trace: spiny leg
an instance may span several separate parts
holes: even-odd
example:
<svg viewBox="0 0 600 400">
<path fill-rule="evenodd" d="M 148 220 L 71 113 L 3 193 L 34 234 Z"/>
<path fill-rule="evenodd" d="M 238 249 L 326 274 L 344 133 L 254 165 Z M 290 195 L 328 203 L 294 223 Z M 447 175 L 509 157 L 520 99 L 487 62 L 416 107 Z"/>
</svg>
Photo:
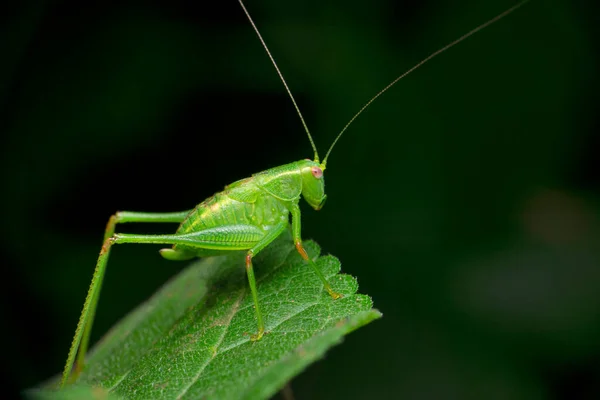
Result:
<svg viewBox="0 0 600 400">
<path fill-rule="evenodd" d="M 110 217 L 105 230 L 104 241 L 114 235 L 115 228 L 117 223 L 175 223 L 181 223 L 189 213 L 190 209 L 185 211 L 166 213 L 154 213 L 142 212 L 120 211 Z M 83 334 L 77 355 L 76 364 L 76 375 L 80 372 L 83 367 L 86 353 L 89 345 L 89 341 L 98 301 L 104 274 L 103 272 L 99 277 L 98 282 L 98 286 L 96 290 L 97 295 L 93 298 L 91 303 L 87 322 L 84 328 Z"/>
<path fill-rule="evenodd" d="M 287 221 L 283 221 L 270 231 L 253 247 L 249 250 L 246 256 L 246 268 L 248 280 L 252 295 L 255 308 L 256 317 L 257 317 L 258 330 L 257 334 L 251 336 L 251 341 L 256 341 L 261 339 L 264 333 L 264 325 L 262 315 L 260 311 L 255 279 L 252 262 L 252 258 L 279 236 L 287 227 Z"/>
<path fill-rule="evenodd" d="M 113 244 L 131 243 L 183 245 L 200 249 L 207 249 L 228 251 L 235 250 L 246 250 L 253 247 L 265 236 L 263 231 L 258 227 L 250 225 L 229 225 L 226 226 L 183 234 L 161 235 L 115 234 L 105 240 L 100 253 L 92 281 L 75 334 L 61 380 L 60 387 L 64 386 L 68 379 L 83 335 L 84 325 L 88 325 L 92 309 L 92 304 L 97 304 L 99 294 L 100 284 L 103 277 L 110 250 Z M 80 349 L 81 366 L 86 354 Z M 74 378 L 78 373 L 81 367 L 74 372 Z M 231 241 L 231 237 L 239 239 Z"/>
<path fill-rule="evenodd" d="M 325 289 L 333 299 L 338 299 L 344 296 L 334 291 L 325 277 L 313 261 L 308 255 L 302 244 L 301 233 L 301 212 L 297 203 L 292 205 L 291 211 L 292 215 L 292 227 L 294 243 L 297 250 L 303 259 L 308 262 L 316 274 L 323 283 Z"/>
<path fill-rule="evenodd" d="M 76 355 L 77 357 L 76 367 L 74 375 L 75 379 L 83 368 L 85 356 L 89 344 L 89 340 L 104 276 L 105 269 L 110 249 L 112 242 L 108 240 L 114 235 L 115 227 L 117 223 L 133 222 L 172 222 L 179 223 L 183 221 L 190 211 L 188 211 L 169 213 L 159 213 L 127 212 L 129 211 L 118 212 L 110 217 L 109 221 L 106 226 L 103 245 L 97 263 L 83 308 L 70 349 L 61 381 L 60 386 L 63 387 L 67 381 L 71 372 Z"/>
</svg>

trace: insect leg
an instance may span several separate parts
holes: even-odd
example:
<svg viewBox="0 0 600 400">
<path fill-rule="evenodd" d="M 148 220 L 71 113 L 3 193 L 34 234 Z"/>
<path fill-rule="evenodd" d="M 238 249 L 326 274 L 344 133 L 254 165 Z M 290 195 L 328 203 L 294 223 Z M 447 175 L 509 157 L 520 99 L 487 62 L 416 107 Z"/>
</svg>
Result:
<svg viewBox="0 0 600 400">
<path fill-rule="evenodd" d="M 249 248 L 246 258 L 246 270 L 255 308 L 258 327 L 258 333 L 250 336 L 252 340 L 258 340 L 264 335 L 264 324 L 259 305 L 255 279 L 252 262 L 252 258 L 279 236 L 287 228 L 287 221 L 283 221 L 265 233 L 254 225 L 232 225 L 224 227 L 178 235 L 141 235 L 119 234 L 113 236 L 115 243 L 164 243 L 181 244 L 203 248 L 222 250 L 244 250 Z M 224 240 L 223 237 L 245 237 L 247 242 Z"/>
<path fill-rule="evenodd" d="M 159 235 L 114 234 L 105 240 L 99 255 L 97 263 L 76 330 L 61 379 L 60 387 L 64 387 L 68 380 L 77 355 L 77 365 L 73 374 L 74 380 L 83 368 L 85 355 L 87 349 L 82 346 L 82 340 L 85 328 L 91 330 L 92 323 L 91 319 L 94 308 L 98 301 L 102 282 L 112 244 L 127 243 L 177 244 L 200 248 L 205 248 L 219 250 L 246 250 L 252 247 L 264 237 L 264 232 L 255 226 L 249 225 L 232 225 L 224 227 L 186 234 Z M 237 237 L 239 240 L 231 240 L 231 237 Z M 163 222 L 174 222 L 173 220 Z"/>
<path fill-rule="evenodd" d="M 248 252 L 246 258 L 246 269 L 249 283 L 255 307 L 256 316 L 257 318 L 258 330 L 257 334 L 251 336 L 252 341 L 260 340 L 264 333 L 264 325 L 261 312 L 260 311 L 256 286 L 254 273 L 253 271 L 252 258 L 279 236 L 287 227 L 287 221 L 283 221 L 271 230 L 253 247 Z"/>
<path fill-rule="evenodd" d="M 105 230 L 104 240 L 110 237 L 114 234 L 116 224 L 119 223 L 136 222 L 165 223 L 181 223 L 189 213 L 192 210 L 186 210 L 186 211 L 167 213 L 152 213 L 140 212 L 120 211 L 111 216 Z"/>
<path fill-rule="evenodd" d="M 316 274 L 323 283 L 325 290 L 330 294 L 333 299 L 337 299 L 342 297 L 342 295 L 334 291 L 333 290 L 325 277 L 318 268 L 312 259 L 309 257 L 302 244 L 301 233 L 301 213 L 298 204 L 293 204 L 291 209 L 292 219 L 292 227 L 293 235 L 295 246 L 297 250 L 303 259 L 308 262 L 313 269 Z"/>
<path fill-rule="evenodd" d="M 113 236 L 115 229 L 117 223 L 123 223 L 134 222 L 139 223 L 143 222 L 156 223 L 181 223 L 190 212 L 190 210 L 168 213 L 152 213 L 142 212 L 120 211 L 110 217 L 105 230 L 104 241 L 109 237 Z M 95 317 L 95 313 L 99 296 L 97 295 L 92 299 L 86 324 L 84 328 L 83 334 L 79 348 L 76 365 L 80 368 L 83 366 L 84 358 L 89 344 L 89 340 L 93 323 Z M 103 274 L 97 282 L 98 287 L 96 291 L 99 295 L 101 289 Z"/>
</svg>

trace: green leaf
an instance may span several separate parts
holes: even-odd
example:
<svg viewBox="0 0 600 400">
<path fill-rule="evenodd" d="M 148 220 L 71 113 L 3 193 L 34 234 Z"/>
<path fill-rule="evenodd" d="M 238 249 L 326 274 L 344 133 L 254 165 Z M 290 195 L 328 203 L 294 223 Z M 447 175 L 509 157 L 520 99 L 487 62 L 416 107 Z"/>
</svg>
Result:
<svg viewBox="0 0 600 400">
<path fill-rule="evenodd" d="M 69 391 L 77 390 L 82 394 L 82 385 L 87 385 L 91 397 L 102 387 L 103 393 L 129 399 L 156 399 L 239 398 L 258 399 L 271 397 L 287 382 L 310 364 L 324 355 L 328 348 L 341 342 L 344 335 L 380 317 L 380 313 L 372 308 L 372 300 L 367 296 L 356 293 L 358 286 L 354 278 L 340 273 L 340 261 L 332 256 L 319 257 L 316 262 L 335 290 L 344 295 L 341 299 L 333 300 L 323 288 L 320 280 L 295 251 L 290 234 L 285 234 L 254 258 L 258 281 L 259 302 L 265 321 L 266 334 L 260 341 L 252 342 L 249 336 L 257 331 L 254 308 L 245 276 L 243 254 L 204 259 L 191 265 L 164 286 L 152 297 L 118 323 L 92 350 L 85 369 L 76 384 L 60 392 L 43 391 L 36 394 L 41 398 L 65 397 Z M 316 259 L 320 250 L 314 242 L 306 242 L 305 246 L 312 257 Z"/>
</svg>

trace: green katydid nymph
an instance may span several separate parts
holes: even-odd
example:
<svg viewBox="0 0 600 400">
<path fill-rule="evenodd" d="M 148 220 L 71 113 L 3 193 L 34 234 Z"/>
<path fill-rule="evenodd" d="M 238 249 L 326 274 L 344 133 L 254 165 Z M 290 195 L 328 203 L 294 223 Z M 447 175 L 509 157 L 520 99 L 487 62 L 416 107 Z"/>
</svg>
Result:
<svg viewBox="0 0 600 400">
<path fill-rule="evenodd" d="M 60 387 L 75 379 L 83 368 L 91 330 L 110 251 L 114 244 L 135 243 L 166 244 L 172 246 L 159 251 L 167 260 L 182 260 L 226 254 L 232 251 L 242 251 L 246 254 L 245 265 L 257 323 L 257 331 L 248 338 L 253 341 L 261 340 L 265 332 L 265 325 L 259 302 L 253 267 L 253 257 L 275 240 L 290 224 L 290 214 L 292 234 L 296 249 L 321 282 L 324 288 L 334 300 L 340 298 L 303 247 L 301 237 L 301 213 L 299 204 L 302 197 L 315 210 L 322 209 L 326 199 L 324 180 L 328 157 L 339 139 L 356 118 L 376 99 L 407 75 L 436 56 L 524 5 L 529 0 L 524 0 L 433 53 L 410 69 L 399 76 L 370 99 L 348 122 L 334 140 L 321 162 L 316 146 L 293 96 L 275 61 L 242 1 L 238 0 L 281 80 L 300 118 L 314 152 L 313 160 L 307 159 L 272 168 L 226 186 L 224 190 L 208 198 L 191 210 L 170 213 L 118 212 L 110 217 L 105 231 L 104 240 L 62 376 Z M 179 227 L 174 234 L 153 235 L 115 233 L 116 224 L 129 222 L 180 223 Z"/>
</svg>

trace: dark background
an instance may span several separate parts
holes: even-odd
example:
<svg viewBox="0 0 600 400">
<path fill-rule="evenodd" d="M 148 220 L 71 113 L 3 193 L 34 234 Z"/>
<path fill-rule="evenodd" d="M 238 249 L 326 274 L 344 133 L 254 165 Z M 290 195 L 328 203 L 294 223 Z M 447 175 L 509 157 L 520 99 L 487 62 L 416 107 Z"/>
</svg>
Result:
<svg viewBox="0 0 600 400">
<path fill-rule="evenodd" d="M 378 398 L 427 399 L 600 399 L 600 258 L 598 129 L 598 10 L 574 1 L 535 1 L 426 65 L 389 91 L 356 121 L 333 153 L 326 174 L 328 202 L 318 214 L 303 205 L 303 234 L 343 260 L 343 271 L 358 277 L 361 292 L 370 294 L 385 318 L 357 332 L 291 383 L 297 399 Z M 61 371 L 100 247 L 105 222 L 115 210 L 167 212 L 188 209 L 225 185 L 266 168 L 312 156 L 308 142 L 289 99 L 236 0 L 156 2 L 28 1 L 2 6 L 0 61 L 2 222 L 2 290 L 3 374 L 11 396 Z M 293 90 L 322 155 L 343 125 L 377 90 L 430 53 L 514 4 L 512 0 L 475 1 L 344 1 L 340 0 L 302 1 L 247 0 L 247 5 Z M 162 260 L 153 246 L 118 246 L 109 266 L 92 339 L 96 340 L 114 323 L 185 265 Z M 170 226 L 130 225 L 125 231 L 154 233 L 176 229 Z"/>
</svg>

